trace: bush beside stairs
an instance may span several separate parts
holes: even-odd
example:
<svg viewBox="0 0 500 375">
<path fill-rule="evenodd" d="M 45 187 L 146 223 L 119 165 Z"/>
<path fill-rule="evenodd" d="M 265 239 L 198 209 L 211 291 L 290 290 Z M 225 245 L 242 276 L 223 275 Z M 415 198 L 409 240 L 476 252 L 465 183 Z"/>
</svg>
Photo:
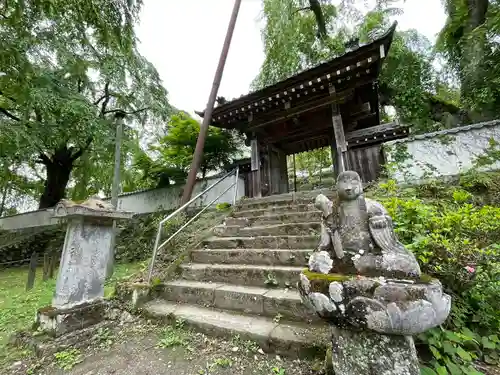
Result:
<svg viewBox="0 0 500 375">
<path fill-rule="evenodd" d="M 157 298 L 146 303 L 142 307 L 144 312 L 151 317 L 163 319 L 181 319 L 191 326 L 206 333 L 231 337 L 237 336 L 255 341 L 266 351 L 289 356 L 309 356 L 323 353 L 330 334 L 330 329 L 302 304 L 296 286 L 301 271 L 307 264 L 308 255 L 317 245 L 319 239 L 320 215 L 312 203 L 316 195 L 323 191 L 311 191 L 285 194 L 253 199 L 245 199 L 238 203 L 224 224 L 213 228 L 213 236 L 201 242 L 197 249 L 190 252 L 189 262 L 181 264 L 178 278 L 160 285 L 155 294 Z"/>
</svg>

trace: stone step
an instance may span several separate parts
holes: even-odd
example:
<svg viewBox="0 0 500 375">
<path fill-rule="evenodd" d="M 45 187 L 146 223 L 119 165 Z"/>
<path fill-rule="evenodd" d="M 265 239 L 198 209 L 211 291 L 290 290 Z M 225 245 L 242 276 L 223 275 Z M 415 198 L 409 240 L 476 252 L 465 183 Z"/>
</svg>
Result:
<svg viewBox="0 0 500 375">
<path fill-rule="evenodd" d="M 202 263 L 211 264 L 215 263 L 222 264 L 244 264 L 267 265 L 281 265 L 306 267 L 308 263 L 308 256 L 314 249 L 199 249 L 191 252 L 191 260 L 195 263 Z"/>
<path fill-rule="evenodd" d="M 319 242 L 319 235 L 305 235 L 301 236 L 293 235 L 282 235 L 280 236 L 272 236 L 244 237 L 240 236 L 236 237 L 220 237 L 214 236 L 201 242 L 202 247 L 210 249 L 233 249 L 237 248 L 256 249 L 263 249 L 267 248 L 272 249 L 307 249 L 316 248 Z"/>
<path fill-rule="evenodd" d="M 164 284 L 161 295 L 164 299 L 175 302 L 185 303 L 217 308 L 227 310 L 241 311 L 247 314 L 254 314 L 273 318 L 278 317 L 301 322 L 319 320 L 316 314 L 308 309 L 303 305 L 299 294 L 296 290 L 288 289 L 271 289 L 259 287 L 242 286 L 230 284 L 201 282 L 186 280 L 174 280 Z"/>
<path fill-rule="evenodd" d="M 281 214 L 301 212 L 308 212 L 310 211 L 319 212 L 312 203 L 310 204 L 298 204 L 278 206 L 271 206 L 266 208 L 254 209 L 236 210 L 232 212 L 231 216 L 235 218 L 248 218 L 258 216 L 269 216 L 277 214 Z"/>
<path fill-rule="evenodd" d="M 207 334 L 231 338 L 237 335 L 243 339 L 253 341 L 259 344 L 264 351 L 277 353 L 281 355 L 296 358 L 320 356 L 324 358 L 326 345 L 330 340 L 330 328 L 324 323 L 310 324 L 285 321 L 276 322 L 271 318 L 255 316 L 251 316 L 192 305 L 171 303 L 160 299 L 148 302 L 143 307 L 144 312 L 150 317 L 167 321 L 181 319 L 190 326 Z"/>
<path fill-rule="evenodd" d="M 208 264 L 192 263 L 190 264 L 181 264 L 181 278 L 186 280 L 206 282 L 223 283 L 227 283 L 240 285 L 275 288 L 280 287 L 284 288 L 287 287 L 295 288 L 300 274 L 304 267 L 284 266 L 255 265 L 229 264 Z"/>
<path fill-rule="evenodd" d="M 315 197 L 311 197 L 296 199 L 277 200 L 261 201 L 251 199 L 242 201 L 235 206 L 235 211 L 243 211 L 257 209 L 267 209 L 271 207 L 288 207 L 296 205 L 302 205 L 313 204 Z"/>
<path fill-rule="evenodd" d="M 267 197 L 245 199 L 238 202 L 237 207 L 255 207 L 259 205 L 263 206 L 276 205 L 280 205 L 300 202 L 305 203 L 312 203 L 317 195 L 323 194 L 331 198 L 334 196 L 335 192 L 330 189 L 319 189 L 315 190 L 297 192 L 293 192 L 275 195 L 265 196 Z"/>
<path fill-rule="evenodd" d="M 308 223 L 298 223 L 276 224 L 258 226 L 248 227 L 232 226 L 224 225 L 216 227 L 214 231 L 218 236 L 225 237 L 241 236 L 244 237 L 272 236 L 285 235 L 316 235 L 319 239 L 320 223 L 318 222 L 310 222 Z"/>
<path fill-rule="evenodd" d="M 245 217 L 228 217 L 225 221 L 226 225 L 233 226 L 233 225 L 248 226 L 265 225 L 285 223 L 300 223 L 317 222 L 321 217 L 321 211 L 306 211 L 304 212 L 288 212 L 278 213 L 270 215 L 255 216 Z"/>
</svg>

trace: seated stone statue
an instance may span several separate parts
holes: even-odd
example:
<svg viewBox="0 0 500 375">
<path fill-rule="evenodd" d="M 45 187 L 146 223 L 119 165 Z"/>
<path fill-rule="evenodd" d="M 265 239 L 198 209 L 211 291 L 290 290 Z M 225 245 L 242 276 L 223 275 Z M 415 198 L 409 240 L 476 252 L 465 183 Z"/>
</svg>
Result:
<svg viewBox="0 0 500 375">
<path fill-rule="evenodd" d="M 346 274 L 359 274 L 367 276 L 379 276 L 405 278 L 420 278 L 420 268 L 413 254 L 406 249 L 397 239 L 393 227 L 392 220 L 383 206 L 374 200 L 364 198 L 362 183 L 358 174 L 353 171 L 346 171 L 339 175 L 337 181 L 337 199 L 333 202 L 321 194 L 316 197 L 315 205 L 322 213 L 322 232 L 318 251 L 327 251 L 333 260 L 330 272 Z"/>
<path fill-rule="evenodd" d="M 450 313 L 451 297 L 445 294 L 440 281 L 422 274 L 415 258 L 396 238 L 391 218 L 383 206 L 376 201 L 364 198 L 360 177 L 355 171 L 340 172 L 337 182 L 337 197 L 332 202 L 325 195 L 319 195 L 314 204 L 322 213 L 322 227 L 320 243 L 317 250 L 310 256 L 308 269 L 303 270 L 297 285 L 303 303 L 332 325 L 332 364 L 335 374 L 344 375 L 360 374 L 375 375 L 420 375 L 419 364 L 412 336 L 442 324 Z"/>
</svg>

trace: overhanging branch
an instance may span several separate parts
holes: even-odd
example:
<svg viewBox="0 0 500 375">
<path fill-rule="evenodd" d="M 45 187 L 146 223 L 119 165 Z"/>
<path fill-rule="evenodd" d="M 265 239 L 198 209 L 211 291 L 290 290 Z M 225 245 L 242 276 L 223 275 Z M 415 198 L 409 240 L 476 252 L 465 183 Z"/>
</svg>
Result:
<svg viewBox="0 0 500 375">
<path fill-rule="evenodd" d="M 82 147 L 71 156 L 71 160 L 74 161 L 78 159 L 90 146 L 93 140 L 93 136 L 89 136 L 86 141 L 85 145 Z"/>
<path fill-rule="evenodd" d="M 16 121 L 20 121 L 22 120 L 18 117 L 12 114 L 7 110 L 3 108 L 0 108 L 0 113 L 2 113 L 7 117 Z"/>
<path fill-rule="evenodd" d="M 104 88 L 104 98 L 101 107 L 100 116 L 103 117 L 104 117 L 106 109 L 110 99 L 109 87 L 110 83 L 111 82 L 107 81 Z"/>
<path fill-rule="evenodd" d="M 115 109 L 107 111 L 104 112 L 104 114 L 116 113 L 120 113 L 124 115 L 131 115 L 139 113 L 145 111 L 149 109 L 149 107 L 145 107 L 140 109 L 132 111 L 126 111 L 119 109 Z"/>
</svg>

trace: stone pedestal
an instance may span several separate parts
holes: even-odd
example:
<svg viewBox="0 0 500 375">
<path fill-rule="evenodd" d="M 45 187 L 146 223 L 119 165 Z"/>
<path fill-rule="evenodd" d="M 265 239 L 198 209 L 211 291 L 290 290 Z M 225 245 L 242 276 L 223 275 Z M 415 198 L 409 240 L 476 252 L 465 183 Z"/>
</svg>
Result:
<svg viewBox="0 0 500 375">
<path fill-rule="evenodd" d="M 322 212 L 322 232 L 318 249 L 310 255 L 308 268 L 301 273 L 298 288 L 303 303 L 332 325 L 332 355 L 330 360 L 335 375 L 420 375 L 416 351 L 412 337 L 443 323 L 449 315 L 452 299 L 445 293 L 439 281 L 421 273 L 420 267 L 414 255 L 397 239 L 391 218 L 385 208 L 378 202 L 364 198 L 361 181 L 357 172 L 347 171 L 339 174 L 336 185 L 337 197 L 333 202 L 323 195 L 316 196 L 315 206 Z"/>
<path fill-rule="evenodd" d="M 54 297 L 52 303 L 53 308 L 69 308 L 82 303 L 87 303 L 100 299 L 104 296 L 104 285 L 108 264 L 113 254 L 111 247 L 113 235 L 113 220 L 120 219 L 132 219 L 133 213 L 113 211 L 107 206 L 97 208 L 63 202 L 55 207 L 55 216 L 67 220 L 67 228 Z"/>
<path fill-rule="evenodd" d="M 418 360 L 413 338 L 408 336 L 385 335 L 367 331 L 357 331 L 346 329 L 342 329 L 334 327 L 332 330 L 332 364 L 335 375 L 352 375 L 356 374 L 371 375 L 419 375 L 420 373 Z"/>
<path fill-rule="evenodd" d="M 94 301 L 87 303 L 82 303 L 72 307 L 64 308 L 47 307 L 38 310 L 36 320 L 35 326 L 40 328 L 50 336 L 57 337 L 95 325 L 103 321 L 106 317 L 107 304 L 101 300 Z"/>
<path fill-rule="evenodd" d="M 51 306 L 38 310 L 35 325 L 52 336 L 59 336 L 94 325 L 105 319 L 107 306 L 104 300 L 104 286 L 108 264 L 113 257 L 112 240 L 114 235 L 113 230 L 113 220 L 132 219 L 133 213 L 116 211 L 108 204 L 94 199 L 90 199 L 82 204 L 77 204 L 67 201 L 63 201 L 57 205 L 54 211 L 56 217 L 67 221 L 67 229 L 56 286 Z"/>
</svg>

